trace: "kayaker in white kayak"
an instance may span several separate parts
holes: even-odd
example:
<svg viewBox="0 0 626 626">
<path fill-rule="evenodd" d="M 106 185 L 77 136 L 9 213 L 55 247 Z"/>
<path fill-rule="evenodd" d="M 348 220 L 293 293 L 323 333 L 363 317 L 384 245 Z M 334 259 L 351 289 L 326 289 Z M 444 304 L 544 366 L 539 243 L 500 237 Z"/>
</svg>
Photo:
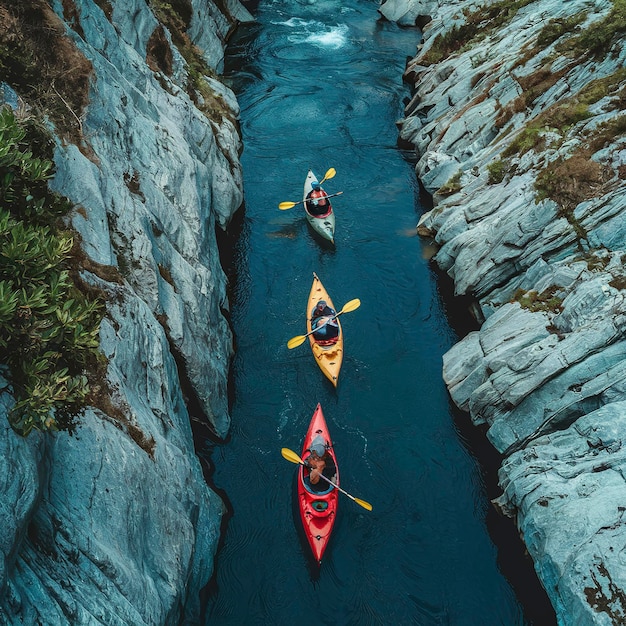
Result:
<svg viewBox="0 0 626 626">
<path fill-rule="evenodd" d="M 321 187 L 319 183 L 316 181 L 311 183 L 312 189 L 307 196 L 307 210 L 313 215 L 324 215 L 328 213 L 330 205 L 330 202 L 326 193 Z"/>
</svg>

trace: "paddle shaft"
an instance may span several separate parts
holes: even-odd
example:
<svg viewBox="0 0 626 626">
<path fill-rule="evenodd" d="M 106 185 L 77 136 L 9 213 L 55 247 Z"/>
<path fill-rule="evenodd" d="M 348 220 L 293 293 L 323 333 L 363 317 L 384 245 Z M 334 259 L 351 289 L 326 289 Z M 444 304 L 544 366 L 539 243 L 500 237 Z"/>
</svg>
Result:
<svg viewBox="0 0 626 626">
<path fill-rule="evenodd" d="M 306 199 L 301 201 L 295 202 L 285 202 L 280 204 L 279 207 L 280 208 L 284 210 L 290 208 L 292 208 L 297 205 L 305 202 L 309 199 Z M 342 191 L 324 196 L 324 198 L 329 198 L 344 194 L 343 193 L 343 191 Z M 283 206 L 286 205 L 288 206 Z"/>
<path fill-rule="evenodd" d="M 328 478 L 324 476 L 322 472 L 319 472 L 320 477 L 323 479 L 332 486 L 345 495 L 351 499 L 355 501 L 356 501 L 356 498 L 355 498 L 340 487 Z M 304 461 L 302 464 L 305 465 Z"/>
<path fill-rule="evenodd" d="M 319 325 L 314 329 L 310 331 L 304 335 L 305 338 L 309 336 L 311 334 L 318 331 L 330 322 L 335 319 L 341 314 L 344 312 L 343 310 L 331 316 L 327 316 L 325 320 Z"/>
<path fill-rule="evenodd" d="M 302 201 L 303 202 L 311 200 L 320 199 L 322 199 L 334 197 L 343 194 L 343 191 L 342 191 L 331 194 L 327 194 L 318 198 L 308 198 Z"/>
<path fill-rule="evenodd" d="M 366 501 L 359 500 L 344 490 L 328 478 L 324 476 L 322 472 L 319 472 L 319 476 L 332 486 L 345 495 L 362 506 L 369 503 L 364 502 Z M 308 467 L 304 461 L 300 460 L 299 463 L 304 466 Z M 364 508 L 368 508 L 366 505 Z"/>
<path fill-rule="evenodd" d="M 346 303 L 341 311 L 332 316 L 328 317 L 324 324 L 310 331 L 304 335 L 296 336 L 290 339 L 287 344 L 288 348 L 292 349 L 301 345 L 308 336 L 321 328 L 331 320 L 346 312 L 350 312 L 357 309 L 360 305 L 360 300 L 357 298 Z"/>
<path fill-rule="evenodd" d="M 321 324 L 314 329 L 308 332 L 304 335 L 297 336 L 292 338 L 288 343 L 288 348 L 292 349 L 301 345 L 305 340 L 308 336 L 318 331 L 326 325 L 333 319 L 335 319 L 341 314 L 346 311 L 342 310 L 334 315 L 329 317 Z"/>
<path fill-rule="evenodd" d="M 331 485 L 358 504 L 367 510 L 371 511 L 373 507 L 371 504 L 363 500 L 356 498 L 341 488 L 329 479 L 327 478 L 320 472 L 320 476 Z M 284 458 L 289 461 L 295 463 L 300 464 L 306 467 L 306 465 L 297 453 L 287 448 L 282 448 L 281 453 Z"/>
</svg>

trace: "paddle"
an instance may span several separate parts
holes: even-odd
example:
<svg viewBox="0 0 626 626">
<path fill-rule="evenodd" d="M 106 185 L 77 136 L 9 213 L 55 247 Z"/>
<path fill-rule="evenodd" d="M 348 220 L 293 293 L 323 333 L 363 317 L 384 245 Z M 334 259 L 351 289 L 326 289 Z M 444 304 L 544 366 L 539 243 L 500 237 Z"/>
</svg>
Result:
<svg viewBox="0 0 626 626">
<path fill-rule="evenodd" d="M 280 210 L 284 210 L 292 208 L 298 204 L 305 202 L 305 200 L 301 200 L 303 201 L 295 202 L 281 202 L 278 207 Z M 340 191 L 340 192 L 329 194 L 325 197 L 329 198 L 344 194 L 343 193 L 343 191 Z"/>
<path fill-rule="evenodd" d="M 319 183 L 320 185 L 327 180 L 333 178 L 336 174 L 336 170 L 332 167 L 327 170 L 327 171 L 323 178 Z"/>
<path fill-rule="evenodd" d="M 347 302 L 341 310 L 334 315 L 329 317 L 325 322 L 315 329 L 306 333 L 305 335 L 296 336 L 290 339 L 287 343 L 287 347 L 290 349 L 297 347 L 303 343 L 307 337 L 321 328 L 331 320 L 336 318 L 343 313 L 356 310 L 361 304 L 360 300 L 358 298 Z"/>
<path fill-rule="evenodd" d="M 324 480 L 348 497 L 367 510 L 372 512 L 372 505 L 364 500 L 356 498 L 344 490 L 320 473 L 320 475 Z M 282 448 L 281 451 L 282 456 L 287 460 L 293 463 L 298 464 L 305 465 L 305 464 L 297 453 L 287 448 Z"/>
</svg>

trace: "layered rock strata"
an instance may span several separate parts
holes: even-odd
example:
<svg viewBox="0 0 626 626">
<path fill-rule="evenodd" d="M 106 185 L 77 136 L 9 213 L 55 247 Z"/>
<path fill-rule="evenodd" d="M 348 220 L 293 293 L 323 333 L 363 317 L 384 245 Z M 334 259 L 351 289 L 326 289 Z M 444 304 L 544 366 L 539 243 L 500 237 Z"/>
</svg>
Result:
<svg viewBox="0 0 626 626">
<path fill-rule="evenodd" d="M 625 6 L 621 0 L 501 0 L 493 2 L 470 0 L 386 0 L 380 13 L 406 25 L 428 21 L 417 56 L 408 63 L 405 76 L 415 90 L 399 125 L 401 138 L 415 146 L 418 177 L 433 196 L 434 208 L 421 217 L 417 231 L 439 244 L 435 262 L 453 278 L 457 294 L 475 295 L 482 327 L 462 340 L 444 356 L 443 376 L 455 403 L 486 429 L 488 439 L 504 456 L 499 478 L 503 492 L 496 504 L 515 519 L 561 624 L 622 624 L 626 622 L 626 521 L 626 463 L 623 451 L 626 443 L 625 288 L 626 133 Z"/>
<path fill-rule="evenodd" d="M 200 612 L 200 591 L 210 577 L 224 507 L 220 499 L 208 486 L 194 451 L 187 400 L 181 388 L 182 378 L 216 434 L 224 437 L 229 427 L 226 386 L 233 343 L 227 319 L 226 279 L 219 261 L 215 229 L 224 229 L 242 202 L 242 180 L 239 162 L 238 106 L 232 93 L 217 80 L 227 36 L 237 22 L 252 19 L 235 0 L 215 4 L 206 0 L 176 3 L 187 19 L 185 36 L 213 73 L 202 78 L 202 92 L 189 84 L 198 77 L 173 41 L 173 34 L 152 12 L 163 3 L 77 0 L 51 3 L 60 30 L 92 68 L 86 109 L 77 112 L 68 105 L 68 116 L 80 126 L 80 141 L 58 141 L 55 155 L 56 173 L 52 186 L 75 204 L 71 222 L 78 233 L 85 258 L 83 278 L 105 292 L 108 304 L 99 339 L 107 364 L 99 406 L 88 409 L 74 433 L 37 434 L 21 439 L 7 426 L 6 413 L 13 402 L 5 380 L 0 395 L 1 500 L 0 621 L 4 624 L 74 624 L 141 625 L 197 623 Z M 6 84 L 3 89 L 7 102 L 20 102 Z"/>
</svg>

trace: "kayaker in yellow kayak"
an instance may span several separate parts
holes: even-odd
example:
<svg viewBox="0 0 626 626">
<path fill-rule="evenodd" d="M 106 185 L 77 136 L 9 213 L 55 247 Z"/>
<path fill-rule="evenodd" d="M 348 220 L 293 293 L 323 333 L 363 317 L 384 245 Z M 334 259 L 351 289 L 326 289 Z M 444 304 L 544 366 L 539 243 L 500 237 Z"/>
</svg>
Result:
<svg viewBox="0 0 626 626">
<path fill-rule="evenodd" d="M 320 300 L 312 312 L 311 316 L 313 333 L 313 337 L 319 342 L 331 341 L 337 338 L 339 333 L 339 327 L 336 318 L 336 311 L 332 308 L 328 306 L 325 300 Z"/>
</svg>

